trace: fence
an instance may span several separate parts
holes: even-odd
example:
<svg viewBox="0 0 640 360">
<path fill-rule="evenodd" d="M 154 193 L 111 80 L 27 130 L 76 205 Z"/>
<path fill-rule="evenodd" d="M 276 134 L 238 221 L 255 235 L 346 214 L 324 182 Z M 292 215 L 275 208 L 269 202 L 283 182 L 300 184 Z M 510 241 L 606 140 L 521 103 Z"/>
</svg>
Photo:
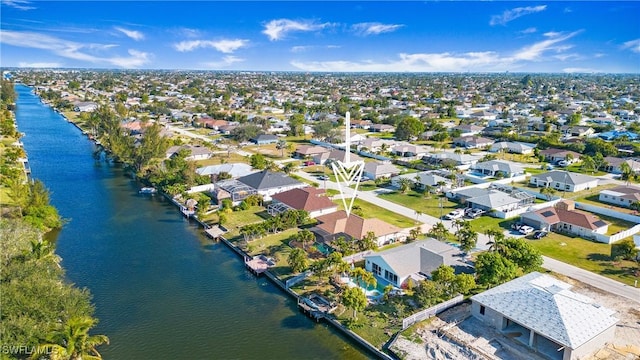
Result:
<svg viewBox="0 0 640 360">
<path fill-rule="evenodd" d="M 303 280 L 312 274 L 312 272 L 310 271 L 305 271 L 299 275 L 292 277 L 287 280 L 286 279 L 285 285 L 286 289 L 288 289 L 292 286 Z"/>
<path fill-rule="evenodd" d="M 343 257 L 343 260 L 348 263 L 354 263 L 359 261 L 364 260 L 365 256 L 370 254 L 374 251 L 370 250 L 369 250 L 347 256 Z"/>
<path fill-rule="evenodd" d="M 190 194 L 193 193 L 209 191 L 213 191 L 215 188 L 215 184 L 207 184 L 203 185 L 195 186 L 186 191 Z"/>
<path fill-rule="evenodd" d="M 402 329 L 404 330 L 413 324 L 431 317 L 463 302 L 464 300 L 463 294 L 446 301 L 414 314 L 404 319 L 402 323 Z"/>
</svg>

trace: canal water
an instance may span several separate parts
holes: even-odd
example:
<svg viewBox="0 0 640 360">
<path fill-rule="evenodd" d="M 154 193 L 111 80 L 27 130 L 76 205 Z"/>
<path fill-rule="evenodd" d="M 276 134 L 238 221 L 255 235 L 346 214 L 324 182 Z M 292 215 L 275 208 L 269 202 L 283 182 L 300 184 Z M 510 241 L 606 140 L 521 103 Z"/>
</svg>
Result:
<svg viewBox="0 0 640 360">
<path fill-rule="evenodd" d="M 124 174 L 121 168 L 104 160 L 94 145 L 74 126 L 38 99 L 28 86 L 16 85 L 18 96 L 16 118 L 34 177 L 44 182 L 51 191 L 51 202 L 68 221 L 63 229 L 50 235 L 55 240 L 68 280 L 91 291 L 100 322 L 93 332 L 108 335 L 112 344 L 98 348 L 105 359 L 365 359 L 370 355 L 324 324 L 317 324 L 298 312 L 295 302 L 264 278 L 256 278 L 246 271 L 241 260 L 221 243 L 215 243 L 203 236 L 201 228 L 183 218 L 176 207 L 160 196 L 138 194 L 139 184 Z"/>
</svg>

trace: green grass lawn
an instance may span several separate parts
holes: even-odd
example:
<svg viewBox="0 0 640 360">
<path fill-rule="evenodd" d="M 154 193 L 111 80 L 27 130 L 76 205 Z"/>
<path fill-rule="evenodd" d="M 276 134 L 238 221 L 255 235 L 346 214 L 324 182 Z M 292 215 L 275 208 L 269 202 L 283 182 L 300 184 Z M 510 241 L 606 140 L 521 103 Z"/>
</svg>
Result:
<svg viewBox="0 0 640 360">
<path fill-rule="evenodd" d="M 636 211 L 628 208 L 619 207 L 612 204 L 600 202 L 599 200 L 599 194 L 592 194 L 594 195 L 583 196 L 575 199 L 576 202 L 579 202 L 606 208 L 612 209 L 618 212 L 626 213 L 631 214 L 636 214 Z"/>
<path fill-rule="evenodd" d="M 381 194 L 378 196 L 381 198 L 393 202 L 434 217 L 440 218 L 441 214 L 445 215 L 453 209 L 463 207 L 462 205 L 451 201 L 445 197 L 434 194 L 429 195 L 425 197 L 422 192 L 412 190 L 404 194 L 397 192 Z M 442 199 L 442 210 L 440 207 L 440 199 Z"/>
<path fill-rule="evenodd" d="M 600 171 L 588 171 L 583 169 L 581 164 L 579 163 L 577 164 L 573 164 L 566 168 L 567 170 L 572 172 L 579 173 L 591 176 L 601 176 L 607 174 L 606 172 Z"/>
<path fill-rule="evenodd" d="M 232 151 L 230 154 L 224 153 L 220 153 L 214 154 L 214 156 L 209 159 L 196 161 L 198 167 L 202 167 L 210 165 L 219 165 L 225 163 L 231 164 L 232 163 L 241 163 L 250 164 L 250 158 L 241 155 Z"/>
<path fill-rule="evenodd" d="M 539 167 L 535 168 L 533 167 L 526 167 L 525 170 L 528 173 L 532 175 L 537 175 L 549 171 L 547 170 L 542 169 Z"/>
<path fill-rule="evenodd" d="M 611 257 L 611 245 L 587 240 L 577 237 L 573 238 L 565 235 L 554 233 L 550 233 L 545 237 L 538 240 L 527 240 L 533 247 L 537 249 L 544 255 L 555 259 L 610 278 L 632 286 L 634 282 L 638 277 L 633 276 L 633 269 L 639 267 L 635 262 L 623 260 L 615 263 Z"/>
<path fill-rule="evenodd" d="M 608 216 L 597 214 L 593 214 L 596 216 L 605 221 L 609 223 L 608 230 L 606 234 L 608 235 L 612 235 L 624 230 L 626 230 L 636 225 L 635 223 Z"/>
<path fill-rule="evenodd" d="M 376 218 L 401 228 L 415 227 L 415 220 L 398 214 L 360 199 L 356 198 L 354 202 L 354 209 L 358 209 L 355 206 L 359 207 L 360 211 L 356 210 L 364 218 Z M 344 209 L 344 207 L 341 200 L 334 200 L 339 209 Z"/>
<path fill-rule="evenodd" d="M 267 251 L 271 254 L 277 254 L 278 261 L 284 261 L 286 264 L 287 251 L 289 247 L 288 244 L 290 238 L 300 230 L 297 228 L 293 228 L 275 234 L 271 234 L 262 238 L 250 241 L 247 246 L 247 252 L 251 255 L 258 255 Z"/>
<path fill-rule="evenodd" d="M 517 222 L 519 218 L 505 219 L 496 218 L 486 215 L 484 215 L 476 219 L 468 220 L 473 230 L 479 233 L 485 233 L 487 229 L 507 230 L 511 230 L 511 224 Z"/>
<path fill-rule="evenodd" d="M 259 206 L 253 206 L 246 210 L 240 211 L 235 211 L 227 214 L 227 219 L 223 226 L 229 231 L 225 236 L 228 240 L 239 235 L 239 228 L 245 225 L 250 224 L 257 223 L 265 220 L 266 208 Z M 217 223 L 217 214 L 213 214 L 208 222 Z"/>
</svg>

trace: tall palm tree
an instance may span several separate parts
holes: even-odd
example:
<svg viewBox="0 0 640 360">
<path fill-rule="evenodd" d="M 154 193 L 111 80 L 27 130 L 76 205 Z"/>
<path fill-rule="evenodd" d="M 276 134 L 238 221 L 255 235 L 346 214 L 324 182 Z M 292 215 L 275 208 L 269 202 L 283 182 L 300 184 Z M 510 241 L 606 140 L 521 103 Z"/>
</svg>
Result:
<svg viewBox="0 0 640 360">
<path fill-rule="evenodd" d="M 50 353 L 51 360 L 63 360 L 102 359 L 101 354 L 97 351 L 96 347 L 103 344 L 109 344 L 109 340 L 107 336 L 103 335 L 89 335 L 90 329 L 96 325 L 97 320 L 87 316 L 77 316 L 69 319 L 61 326 L 53 332 L 50 343 L 39 346 L 39 351 L 34 351 L 34 359 L 38 357 L 43 353 Z"/>
</svg>

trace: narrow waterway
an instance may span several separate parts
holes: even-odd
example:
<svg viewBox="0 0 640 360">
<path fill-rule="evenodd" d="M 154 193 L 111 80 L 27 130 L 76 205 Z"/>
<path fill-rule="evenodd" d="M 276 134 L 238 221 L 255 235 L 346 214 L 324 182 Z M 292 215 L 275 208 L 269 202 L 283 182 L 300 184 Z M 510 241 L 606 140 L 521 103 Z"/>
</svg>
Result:
<svg viewBox="0 0 640 360">
<path fill-rule="evenodd" d="M 222 244 L 212 242 L 202 235 L 202 230 L 182 217 L 175 207 L 161 197 L 138 194 L 139 184 L 124 175 L 120 168 L 95 155 L 97 148 L 79 130 L 46 105 L 25 86 L 17 85 L 18 99 L 16 117 L 19 129 L 26 136 L 22 139 L 29 158 L 33 177 L 42 180 L 51 191 L 52 203 L 68 221 L 62 230 L 52 235 L 69 280 L 91 291 L 100 323 L 94 332 L 108 335 L 112 344 L 99 348 L 105 359 L 362 359 L 370 356 L 325 325 L 315 323 L 299 313 L 294 302 L 264 278 L 257 279 L 246 271 L 240 259 Z"/>
</svg>

